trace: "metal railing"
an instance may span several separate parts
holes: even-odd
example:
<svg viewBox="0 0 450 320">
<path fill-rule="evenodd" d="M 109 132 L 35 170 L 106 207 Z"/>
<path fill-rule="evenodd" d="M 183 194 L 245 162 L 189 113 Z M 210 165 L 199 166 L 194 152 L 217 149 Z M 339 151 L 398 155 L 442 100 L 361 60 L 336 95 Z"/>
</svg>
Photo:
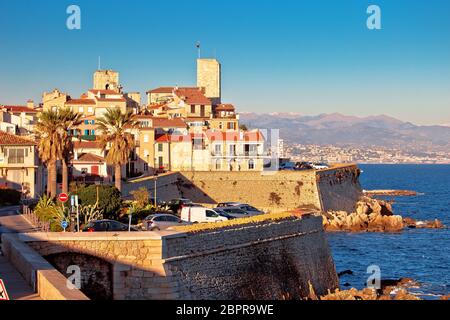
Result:
<svg viewBox="0 0 450 320">
<path fill-rule="evenodd" d="M 42 232 L 50 232 L 50 222 L 42 221 L 28 206 L 24 205 L 22 208 L 22 214 L 34 227 L 38 229 Z"/>
</svg>

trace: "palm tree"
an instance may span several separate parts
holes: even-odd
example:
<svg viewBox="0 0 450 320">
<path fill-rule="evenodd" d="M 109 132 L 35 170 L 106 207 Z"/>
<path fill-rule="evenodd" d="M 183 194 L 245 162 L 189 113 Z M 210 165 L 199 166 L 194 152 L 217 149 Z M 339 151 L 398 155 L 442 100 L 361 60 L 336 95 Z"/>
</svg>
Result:
<svg viewBox="0 0 450 320">
<path fill-rule="evenodd" d="M 59 158 L 61 159 L 62 165 L 62 192 L 67 194 L 69 185 L 68 180 L 68 163 L 72 158 L 74 146 L 73 147 L 72 136 L 70 132 L 73 128 L 80 124 L 81 114 L 76 113 L 72 112 L 69 108 L 60 110 L 59 114 L 61 130 L 60 129 L 61 141 L 64 142 L 61 146 Z"/>
<path fill-rule="evenodd" d="M 135 144 L 134 138 L 131 132 L 134 129 L 138 128 L 138 123 L 134 118 L 134 116 L 130 110 L 124 114 L 117 108 L 112 109 L 107 109 L 105 114 L 97 120 L 97 127 L 100 134 L 100 145 L 103 150 L 109 149 L 106 159 L 107 163 L 115 166 L 115 186 L 120 191 L 122 190 L 121 179 L 122 175 L 121 172 L 122 166 L 128 163 L 130 153 L 134 150 Z"/>
<path fill-rule="evenodd" d="M 47 181 L 47 194 L 52 197 L 56 197 L 57 190 L 56 185 L 57 174 L 56 171 L 56 164 L 59 154 L 60 154 L 61 144 L 59 132 L 60 120 L 58 112 L 51 110 L 41 112 L 38 116 L 38 121 L 35 127 L 37 142 L 38 140 L 38 150 L 41 158 L 48 168 Z"/>
</svg>

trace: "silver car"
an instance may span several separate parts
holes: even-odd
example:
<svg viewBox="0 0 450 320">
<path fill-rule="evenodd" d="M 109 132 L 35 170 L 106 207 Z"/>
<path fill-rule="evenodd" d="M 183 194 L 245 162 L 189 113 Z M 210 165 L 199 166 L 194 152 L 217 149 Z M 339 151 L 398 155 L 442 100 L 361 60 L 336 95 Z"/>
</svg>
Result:
<svg viewBox="0 0 450 320">
<path fill-rule="evenodd" d="M 241 210 L 245 212 L 249 216 L 261 215 L 265 213 L 264 212 L 248 204 L 241 204 L 243 203 L 228 207 L 229 208 L 236 208 Z"/>
<path fill-rule="evenodd" d="M 171 227 L 189 224 L 180 219 L 180 218 L 174 215 L 168 214 L 152 214 L 145 218 L 143 222 L 143 227 L 145 230 L 152 231 L 156 231 L 165 230 Z"/>
</svg>

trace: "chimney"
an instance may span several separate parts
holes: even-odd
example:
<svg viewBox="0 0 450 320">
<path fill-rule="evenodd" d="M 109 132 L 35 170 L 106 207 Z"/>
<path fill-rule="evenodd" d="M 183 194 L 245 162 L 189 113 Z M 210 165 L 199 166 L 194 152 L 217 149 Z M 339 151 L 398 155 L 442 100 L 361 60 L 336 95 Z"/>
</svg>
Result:
<svg viewBox="0 0 450 320">
<path fill-rule="evenodd" d="M 27 107 L 31 109 L 34 109 L 34 101 L 30 99 L 30 100 L 27 101 Z"/>
</svg>

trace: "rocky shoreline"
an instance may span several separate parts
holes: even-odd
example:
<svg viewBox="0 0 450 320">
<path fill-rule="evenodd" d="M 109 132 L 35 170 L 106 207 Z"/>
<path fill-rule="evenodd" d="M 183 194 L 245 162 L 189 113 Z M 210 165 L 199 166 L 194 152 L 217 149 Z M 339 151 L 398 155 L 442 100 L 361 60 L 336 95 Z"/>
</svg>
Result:
<svg viewBox="0 0 450 320">
<path fill-rule="evenodd" d="M 439 220 L 431 221 L 417 221 L 411 218 L 404 218 L 399 215 L 394 214 L 391 203 L 387 201 L 364 196 L 357 204 L 355 212 L 350 213 L 343 211 L 331 211 L 323 213 L 323 218 L 324 230 L 331 232 L 336 232 L 340 231 L 349 232 L 400 232 L 406 228 L 426 228 L 439 229 L 445 227 Z"/>
</svg>

